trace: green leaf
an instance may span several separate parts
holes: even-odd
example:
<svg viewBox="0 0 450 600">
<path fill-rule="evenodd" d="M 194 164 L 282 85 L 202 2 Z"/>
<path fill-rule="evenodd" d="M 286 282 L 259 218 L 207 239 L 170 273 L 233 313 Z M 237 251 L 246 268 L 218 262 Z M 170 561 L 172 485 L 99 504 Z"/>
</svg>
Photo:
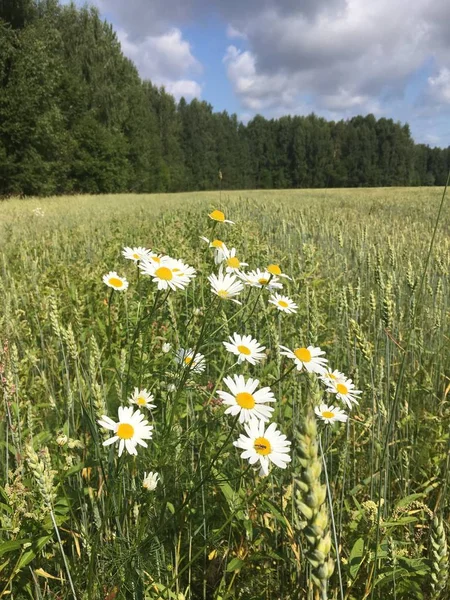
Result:
<svg viewBox="0 0 450 600">
<path fill-rule="evenodd" d="M 232 559 L 230 563 L 227 565 L 226 572 L 230 572 L 239 571 L 242 567 L 244 563 L 245 562 L 241 559 L 236 557 L 237 558 Z"/>
<path fill-rule="evenodd" d="M 21 547 L 24 543 L 30 542 L 30 540 L 26 539 L 21 539 L 17 540 L 13 540 L 5 542 L 1 544 L 0 545 L 0 556 L 9 552 L 15 551 L 16 550 Z"/>
<path fill-rule="evenodd" d="M 424 493 L 416 493 L 407 496 L 399 500 L 395 505 L 396 508 L 399 508 L 405 506 L 418 499 L 424 497 Z"/>
<path fill-rule="evenodd" d="M 30 563 L 36 556 L 45 545 L 52 537 L 52 535 L 49 535 L 38 538 L 36 542 L 33 543 L 32 547 L 23 554 L 17 566 L 16 571 L 18 571 L 22 568 Z"/>
<path fill-rule="evenodd" d="M 350 555 L 350 574 L 353 579 L 355 578 L 359 570 L 363 560 L 364 554 L 364 539 L 362 538 L 357 539 L 352 548 Z"/>
</svg>

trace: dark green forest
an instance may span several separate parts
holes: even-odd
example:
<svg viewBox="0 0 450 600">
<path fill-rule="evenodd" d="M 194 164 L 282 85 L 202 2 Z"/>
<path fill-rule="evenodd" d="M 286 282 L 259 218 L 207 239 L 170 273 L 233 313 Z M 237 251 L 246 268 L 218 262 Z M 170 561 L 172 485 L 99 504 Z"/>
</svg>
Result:
<svg viewBox="0 0 450 600">
<path fill-rule="evenodd" d="M 315 116 L 289 116 L 269 120 L 257 115 L 246 125 L 226 112 L 214 112 L 212 106 L 205 101 L 178 102 L 162 88 L 141 80 L 135 67 L 124 55 L 112 26 L 102 20 L 95 9 L 61 5 L 55 0 L 0 0 L 0 195 L 47 195 L 68 193 L 165 192 L 217 189 L 219 169 L 223 174 L 223 189 L 443 185 L 450 165 L 450 148 L 440 149 L 414 143 L 408 125 L 369 115 L 336 122 Z"/>
</svg>

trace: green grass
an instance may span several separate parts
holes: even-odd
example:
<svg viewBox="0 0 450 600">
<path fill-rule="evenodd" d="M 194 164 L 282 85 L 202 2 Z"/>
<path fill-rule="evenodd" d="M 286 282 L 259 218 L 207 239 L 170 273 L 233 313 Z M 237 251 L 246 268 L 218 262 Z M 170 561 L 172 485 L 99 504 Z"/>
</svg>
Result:
<svg viewBox="0 0 450 600">
<path fill-rule="evenodd" d="M 443 190 L 433 188 L 249 192 L 14 199 L 0 203 L 0 366 L 3 396 L 0 430 L 1 466 L 0 598 L 71 598 L 70 576 L 78 599 L 246 599 L 342 598 L 351 599 L 448 598 L 446 537 L 449 523 L 450 247 L 450 220 L 447 199 L 421 289 L 421 281 Z M 236 373 L 260 379 L 261 386 L 271 386 L 277 400 L 273 419 L 292 442 L 292 462 L 285 471 L 275 467 L 267 478 L 259 477 L 232 443 L 242 431 L 216 399 L 224 376 Z M 218 224 L 213 232 L 254 269 L 277 262 L 294 280 L 285 282 L 285 292 L 300 306 L 296 315 L 279 314 L 267 301 L 269 293 L 251 289 L 242 294 L 243 307 L 213 299 L 206 276 L 218 270 L 201 235 L 211 236 L 212 222 L 206 214 L 220 207 L 237 225 Z M 331 366 L 349 376 L 363 393 L 347 424 L 319 425 L 316 439 L 311 412 L 320 401 L 334 402 L 316 377 L 289 369 L 292 363 L 278 352 L 279 343 L 289 347 L 321 346 Z M 150 388 L 155 397 L 154 438 L 133 457 L 101 444 L 109 436 L 95 421 L 104 413 L 115 419 L 135 386 Z M 311 463 L 301 453 L 321 440 L 326 466 L 314 485 L 328 484 L 324 536 L 335 520 L 336 538 L 331 537 L 334 572 L 319 592 L 313 553 L 322 536 L 300 510 L 307 493 L 302 486 Z M 198 271 L 186 292 L 156 295 L 156 286 L 120 255 L 123 246 L 141 246 L 182 259 Z M 267 359 L 260 365 L 236 365 L 221 343 L 233 332 L 251 334 L 266 347 Z M 206 371 L 199 375 L 179 368 L 173 357 L 177 347 L 197 348 L 206 358 Z M 128 292 L 111 296 L 101 277 L 113 269 L 130 281 Z M 142 489 L 143 474 L 156 470 L 162 479 L 153 493 Z M 171 353 L 162 352 L 162 343 L 171 343 Z M 32 213 L 41 206 L 43 217 Z"/>
</svg>

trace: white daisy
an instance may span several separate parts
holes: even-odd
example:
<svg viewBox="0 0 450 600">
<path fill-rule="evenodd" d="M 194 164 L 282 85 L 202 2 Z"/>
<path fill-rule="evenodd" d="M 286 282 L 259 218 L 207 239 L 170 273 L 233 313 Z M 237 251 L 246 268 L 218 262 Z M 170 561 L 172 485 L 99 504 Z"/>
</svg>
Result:
<svg viewBox="0 0 450 600">
<path fill-rule="evenodd" d="M 226 273 L 224 276 L 221 270 L 218 275 L 212 274 L 207 278 L 211 285 L 211 292 L 225 300 L 229 299 L 238 304 L 242 304 L 233 297 L 241 293 L 244 287 L 241 281 L 233 274 Z"/>
<path fill-rule="evenodd" d="M 159 265 L 164 256 L 163 254 L 158 254 L 154 252 L 149 252 L 148 257 L 145 259 L 152 263 L 156 265 Z"/>
<path fill-rule="evenodd" d="M 275 264 L 271 264 L 266 268 L 267 272 L 268 272 L 274 276 L 281 277 L 291 280 L 292 280 L 292 278 L 282 272 L 280 266 Z"/>
<path fill-rule="evenodd" d="M 177 275 L 186 277 L 190 280 L 196 277 L 196 270 L 192 267 L 186 264 L 180 259 L 173 259 L 175 264 L 173 270 Z"/>
<path fill-rule="evenodd" d="M 171 343 L 165 342 L 167 343 L 163 343 L 162 348 L 162 352 L 166 354 L 169 352 L 170 352 L 172 346 Z"/>
<path fill-rule="evenodd" d="M 149 275 L 158 286 L 158 290 L 166 290 L 169 288 L 173 290 L 184 289 L 189 283 L 191 278 L 195 276 L 195 270 L 182 262 L 167 256 L 162 256 L 157 263 L 153 260 L 145 260 L 140 263 L 139 267 L 145 275 Z"/>
<path fill-rule="evenodd" d="M 114 271 L 107 274 L 103 276 L 103 282 L 108 286 L 118 291 L 124 291 L 128 288 L 129 284 L 125 278 L 120 276 Z"/>
<path fill-rule="evenodd" d="M 229 250 L 225 247 L 223 250 L 224 257 L 224 261 L 226 266 L 226 272 L 230 273 L 231 272 L 235 272 L 239 271 L 244 266 L 248 266 L 249 263 L 241 262 L 236 255 L 236 250 L 237 249 L 233 248 Z"/>
<path fill-rule="evenodd" d="M 271 423 L 265 430 L 265 425 L 263 421 L 252 421 L 244 426 L 247 434 L 241 434 L 238 440 L 232 443 L 237 447 L 245 450 L 241 455 L 241 459 L 247 459 L 251 465 L 260 462 L 261 468 L 259 474 L 262 476 L 267 476 L 269 472 L 269 467 L 271 462 L 284 470 L 291 459 L 289 455 L 291 442 L 286 437 L 277 430 L 277 424 Z"/>
<path fill-rule="evenodd" d="M 293 359 L 299 371 L 305 368 L 308 372 L 322 374 L 324 373 L 326 367 L 327 359 L 320 357 L 326 353 L 319 348 L 311 346 L 299 348 L 292 350 L 284 346 L 280 345 L 280 349 L 282 350 L 281 354 Z"/>
<path fill-rule="evenodd" d="M 194 356 L 194 349 L 186 349 L 180 348 L 177 352 L 176 357 L 175 357 L 178 364 L 182 364 L 186 366 L 189 366 L 191 371 L 195 373 L 199 373 L 204 371 L 206 367 L 204 355 L 198 353 Z"/>
<path fill-rule="evenodd" d="M 207 238 L 201 235 L 201 239 L 207 243 L 208 243 L 209 247 L 214 249 L 214 260 L 216 265 L 222 263 L 225 258 L 225 252 L 227 249 L 225 243 L 219 239 L 215 239 L 211 241 Z"/>
<path fill-rule="evenodd" d="M 151 253 L 150 251 L 143 247 L 124 247 L 122 251 L 122 255 L 127 259 L 132 260 L 137 263 L 138 262 L 145 259 L 148 259 Z"/>
<path fill-rule="evenodd" d="M 147 490 L 148 491 L 153 491 L 155 490 L 160 479 L 160 477 L 158 473 L 154 472 L 149 472 L 148 474 L 144 471 L 144 476 L 142 484 L 143 488 Z"/>
<path fill-rule="evenodd" d="M 122 455 L 124 448 L 132 455 L 137 455 L 136 444 L 147 447 L 146 439 L 151 439 L 153 426 L 149 425 L 143 414 L 138 409 L 134 412 L 133 407 L 124 407 L 120 406 L 118 410 L 118 421 L 117 423 L 104 414 L 98 421 L 99 425 L 114 432 L 114 436 L 103 442 L 103 446 L 107 446 L 119 441 L 119 457 Z"/>
<path fill-rule="evenodd" d="M 225 216 L 223 212 L 219 210 L 214 210 L 213 212 L 208 215 L 211 219 L 218 222 L 224 223 L 235 224 L 232 221 L 225 219 Z"/>
<path fill-rule="evenodd" d="M 359 404 L 357 397 L 363 391 L 356 390 L 352 380 L 347 378 L 337 380 L 329 381 L 327 390 L 328 392 L 336 394 L 336 398 L 343 401 L 351 411 L 353 404 Z"/>
<path fill-rule="evenodd" d="M 145 389 L 140 389 L 135 387 L 132 395 L 129 399 L 129 404 L 134 404 L 140 408 L 144 407 L 148 409 L 156 408 L 156 405 L 152 404 L 154 400 L 154 396 L 149 392 Z"/>
<path fill-rule="evenodd" d="M 282 289 L 283 285 L 279 280 L 278 277 L 271 274 L 267 271 L 261 271 L 258 267 L 258 269 L 245 273 L 240 273 L 240 276 L 244 283 L 252 287 L 263 288 L 270 290 L 278 289 Z"/>
<path fill-rule="evenodd" d="M 327 423 L 332 424 L 338 421 L 342 422 L 346 422 L 348 418 L 347 414 L 339 408 L 333 406 L 329 406 L 325 404 L 321 404 L 314 409 L 317 416 L 321 419 Z"/>
<path fill-rule="evenodd" d="M 226 409 L 225 414 L 239 415 L 239 422 L 242 423 L 252 420 L 257 420 L 268 421 L 275 408 L 264 404 L 270 402 L 277 402 L 269 387 L 265 387 L 255 391 L 259 384 L 259 380 L 250 378 L 246 381 L 242 375 L 234 375 L 234 378 L 229 377 L 225 377 L 223 381 L 229 389 L 231 393 L 220 391 L 216 392 L 223 401 L 224 404 L 230 407 Z"/>
<path fill-rule="evenodd" d="M 290 299 L 289 297 L 285 296 L 276 293 L 269 297 L 269 302 L 276 306 L 280 311 L 290 314 L 296 313 L 298 308 L 297 304 Z"/>
<path fill-rule="evenodd" d="M 256 339 L 253 339 L 250 335 L 242 336 L 234 332 L 233 336 L 229 336 L 230 343 L 225 341 L 223 343 L 228 351 L 238 356 L 238 362 L 248 361 L 251 364 L 255 364 L 265 358 L 263 351 L 265 348 L 258 343 Z"/>
<path fill-rule="evenodd" d="M 321 381 L 326 385 L 330 385 L 334 382 L 345 381 L 346 377 L 344 374 L 337 370 L 332 371 L 330 370 L 326 370 L 320 377 Z"/>
</svg>

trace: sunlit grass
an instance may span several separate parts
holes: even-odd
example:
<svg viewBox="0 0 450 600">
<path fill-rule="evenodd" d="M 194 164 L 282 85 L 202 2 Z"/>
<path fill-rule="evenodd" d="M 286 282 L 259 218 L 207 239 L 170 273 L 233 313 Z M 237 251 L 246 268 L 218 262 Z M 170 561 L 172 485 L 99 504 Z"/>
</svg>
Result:
<svg viewBox="0 0 450 600">
<path fill-rule="evenodd" d="M 16 598 L 71 598 L 69 576 L 78 598 L 210 599 L 337 598 L 348 598 L 445 598 L 447 559 L 450 355 L 450 223 L 448 209 L 440 222 L 421 297 L 419 287 L 441 196 L 441 189 L 386 189 L 211 193 L 146 196 L 132 195 L 13 200 L 0 203 L 0 359 L 3 396 L 1 433 L 3 504 L 0 550 L 0 594 Z M 228 391 L 223 379 L 238 373 L 259 380 L 260 387 L 269 386 L 277 400 L 271 419 L 292 443 L 291 462 L 285 470 L 273 467 L 268 478 L 261 478 L 232 444 L 245 432 L 237 417 L 226 415 L 218 391 Z M 268 291 L 247 287 L 237 297 L 241 306 L 212 294 L 207 276 L 218 271 L 213 251 L 199 236 L 222 239 L 251 270 L 277 264 L 294 280 L 282 279 L 284 293 L 299 306 L 295 314 L 282 313 L 269 301 Z M 101 445 L 111 434 L 96 423 L 104 413 L 116 421 L 119 406 L 127 406 L 135 388 L 152 393 L 157 408 L 144 413 L 155 428 L 147 448 L 137 447 L 137 458 Z M 280 353 L 279 344 L 291 349 L 313 346 L 324 350 L 331 368 L 344 372 L 362 392 L 359 406 L 349 412 L 314 374 L 296 370 L 290 358 Z M 197 270 L 197 277 L 182 291 L 165 293 L 121 253 L 124 246 L 142 246 L 180 259 Z M 266 360 L 254 365 L 229 352 L 223 344 L 234 333 L 250 335 L 265 347 Z M 313 417 L 313 407 L 324 402 L 348 411 L 349 421 L 329 426 Z M 129 281 L 129 290 L 114 293 L 101 279 L 112 270 Z M 334 574 L 314 565 L 316 548 L 327 549 L 330 540 Z M 204 357 L 204 372 L 182 366 L 187 349 Z M 211 210 L 222 210 L 235 226 L 209 220 Z M 327 521 L 324 533 L 308 529 L 323 510 Z M 142 485 L 150 470 L 161 477 L 152 491 Z M 405 352 L 407 366 L 399 392 L 396 387 Z M 321 448 L 327 460 L 320 475 L 314 462 L 321 464 Z M 317 483 L 309 481 L 308 468 L 317 474 Z M 312 484 L 317 494 L 306 502 Z"/>
</svg>

